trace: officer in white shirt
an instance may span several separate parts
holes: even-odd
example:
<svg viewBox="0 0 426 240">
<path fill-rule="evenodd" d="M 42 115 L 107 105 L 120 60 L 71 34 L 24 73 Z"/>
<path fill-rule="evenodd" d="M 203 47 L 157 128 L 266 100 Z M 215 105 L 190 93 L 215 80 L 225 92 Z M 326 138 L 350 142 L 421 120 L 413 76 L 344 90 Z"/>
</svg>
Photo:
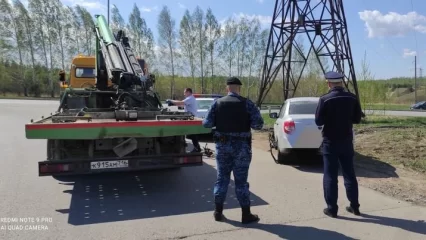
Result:
<svg viewBox="0 0 426 240">
<path fill-rule="evenodd" d="M 169 105 L 184 106 L 184 110 L 191 113 L 192 115 L 197 116 L 198 107 L 197 102 L 195 98 L 192 94 L 192 89 L 187 87 L 184 91 L 185 100 L 181 101 L 167 99 L 166 101 Z M 188 135 L 187 138 L 192 140 L 192 141 L 194 148 L 191 152 L 201 152 L 201 148 L 198 139 L 198 135 L 194 134 L 195 135 Z"/>
</svg>

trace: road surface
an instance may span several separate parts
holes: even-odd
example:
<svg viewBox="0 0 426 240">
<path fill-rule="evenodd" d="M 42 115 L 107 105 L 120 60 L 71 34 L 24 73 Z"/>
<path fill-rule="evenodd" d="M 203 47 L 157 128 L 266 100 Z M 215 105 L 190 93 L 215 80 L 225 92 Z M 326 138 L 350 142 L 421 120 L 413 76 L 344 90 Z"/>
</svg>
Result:
<svg viewBox="0 0 426 240">
<path fill-rule="evenodd" d="M 363 213 L 369 214 L 362 217 L 355 217 L 343 211 L 346 201 L 341 178 L 339 184 L 339 203 L 342 210 L 340 219 L 331 219 L 323 215 L 322 175 L 318 173 L 319 169 L 303 166 L 299 167 L 276 165 L 267 152 L 253 149 L 253 158 L 249 179 L 252 195 L 253 212 L 259 214 L 261 219 L 260 223 L 249 227 L 239 224 L 240 214 L 232 182 L 228 194 L 225 214 L 229 221 L 222 223 L 215 223 L 212 218 L 212 190 L 216 175 L 214 160 L 206 158 L 204 167 L 188 168 L 175 171 L 163 171 L 89 176 L 56 180 L 50 177 L 37 177 L 37 162 L 44 159 L 46 154 L 46 142 L 42 140 L 25 140 L 24 125 L 31 118 L 36 118 L 54 111 L 56 105 L 41 101 L 25 101 L 0 101 L 0 139 L 2 158 L 0 189 L 2 202 L 0 206 L 0 239 L 71 239 L 197 239 L 336 239 L 425 239 L 426 226 L 423 221 L 426 217 L 426 209 L 387 197 L 370 189 L 360 188 L 360 199 Z"/>
<path fill-rule="evenodd" d="M 35 105 L 39 104 L 44 106 L 48 105 L 53 107 L 49 111 L 49 115 L 51 113 L 50 112 L 54 112 L 58 106 L 58 102 L 57 101 L 47 100 L 27 100 L 5 99 L 0 99 L 0 104 L 4 105 L 5 104 L 16 104 L 21 105 L 25 103 L 28 105 Z M 403 116 L 422 117 L 426 117 L 426 111 L 406 111 L 374 110 L 367 110 L 366 113 L 369 114 L 381 115 L 396 116 Z M 163 107 L 168 108 L 172 111 L 175 111 L 179 109 L 175 106 L 168 106 L 167 104 L 163 104 Z M 260 111 L 262 114 L 269 113 L 269 111 L 270 110 L 264 109 Z M 279 112 L 279 109 L 272 109 L 271 112 Z"/>
</svg>

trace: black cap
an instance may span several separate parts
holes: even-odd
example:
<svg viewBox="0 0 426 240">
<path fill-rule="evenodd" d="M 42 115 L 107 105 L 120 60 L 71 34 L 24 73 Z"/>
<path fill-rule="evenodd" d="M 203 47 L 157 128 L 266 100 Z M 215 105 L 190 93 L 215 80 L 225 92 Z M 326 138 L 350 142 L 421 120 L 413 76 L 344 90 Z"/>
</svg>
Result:
<svg viewBox="0 0 426 240">
<path fill-rule="evenodd" d="M 227 79 L 226 84 L 229 85 L 242 85 L 241 81 L 237 78 L 235 77 L 231 77 Z"/>
</svg>

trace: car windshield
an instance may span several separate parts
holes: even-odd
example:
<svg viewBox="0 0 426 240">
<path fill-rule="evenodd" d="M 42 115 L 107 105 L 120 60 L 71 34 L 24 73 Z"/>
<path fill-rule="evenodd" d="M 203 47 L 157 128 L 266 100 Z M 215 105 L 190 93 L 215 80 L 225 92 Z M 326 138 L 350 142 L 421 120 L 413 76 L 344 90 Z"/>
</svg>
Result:
<svg viewBox="0 0 426 240">
<path fill-rule="evenodd" d="M 213 99 L 209 100 L 211 99 L 204 99 L 202 100 L 197 100 L 198 108 L 198 109 L 202 110 L 200 109 L 206 109 L 208 110 L 211 106 L 214 100 Z"/>
<path fill-rule="evenodd" d="M 289 113 L 290 115 L 299 114 L 315 114 L 318 103 L 319 102 L 313 101 L 299 101 L 295 102 L 291 102 L 289 108 Z"/>
</svg>

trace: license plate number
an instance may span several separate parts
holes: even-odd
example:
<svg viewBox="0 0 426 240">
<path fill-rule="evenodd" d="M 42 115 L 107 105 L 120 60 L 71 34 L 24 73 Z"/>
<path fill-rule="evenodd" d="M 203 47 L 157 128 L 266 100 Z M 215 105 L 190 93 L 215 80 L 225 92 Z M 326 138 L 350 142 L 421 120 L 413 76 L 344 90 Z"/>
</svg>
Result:
<svg viewBox="0 0 426 240">
<path fill-rule="evenodd" d="M 119 160 L 115 161 L 108 161 L 92 162 L 91 165 L 91 169 L 103 169 L 120 168 L 124 168 L 128 167 L 128 160 Z"/>
</svg>

